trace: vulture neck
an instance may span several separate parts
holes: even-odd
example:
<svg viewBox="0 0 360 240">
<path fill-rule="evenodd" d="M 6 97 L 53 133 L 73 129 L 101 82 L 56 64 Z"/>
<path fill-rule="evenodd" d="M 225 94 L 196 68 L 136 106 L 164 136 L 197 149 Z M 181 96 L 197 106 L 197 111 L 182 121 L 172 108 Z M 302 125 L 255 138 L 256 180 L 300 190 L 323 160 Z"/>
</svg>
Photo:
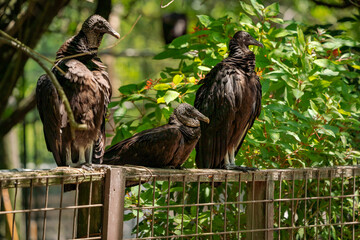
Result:
<svg viewBox="0 0 360 240">
<path fill-rule="evenodd" d="M 172 114 L 169 119 L 169 124 L 172 125 L 178 126 L 179 129 L 183 135 L 185 139 L 189 141 L 194 139 L 198 138 L 200 130 L 200 126 L 196 127 L 192 127 L 187 125 L 180 121 L 180 119 L 174 114 Z"/>
<path fill-rule="evenodd" d="M 244 71 L 247 75 L 251 75 L 254 71 L 255 65 L 255 54 L 251 51 L 250 51 L 248 47 L 244 45 L 239 45 L 239 44 L 232 41 L 231 41 L 229 45 L 229 57 L 224 60 L 225 62 L 226 63 L 237 66 L 239 68 Z"/>
<path fill-rule="evenodd" d="M 80 31 L 79 33 L 68 40 L 63 44 L 57 53 L 56 59 L 62 58 L 68 56 L 89 52 L 93 52 L 92 53 L 84 56 L 77 57 L 77 58 L 84 59 L 91 59 L 97 56 L 97 51 L 101 41 L 101 37 L 98 45 L 95 44 L 93 39 L 89 41 L 88 37 L 87 37 L 83 31 Z"/>
</svg>

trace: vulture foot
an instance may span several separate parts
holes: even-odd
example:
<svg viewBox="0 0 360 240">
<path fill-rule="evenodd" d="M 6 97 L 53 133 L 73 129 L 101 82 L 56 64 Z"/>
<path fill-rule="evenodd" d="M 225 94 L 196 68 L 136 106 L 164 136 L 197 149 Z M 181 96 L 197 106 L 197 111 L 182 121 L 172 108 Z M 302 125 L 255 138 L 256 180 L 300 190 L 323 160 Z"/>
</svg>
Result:
<svg viewBox="0 0 360 240">
<path fill-rule="evenodd" d="M 87 163 L 82 165 L 81 164 L 81 168 L 88 171 L 91 171 L 98 170 L 96 171 L 103 170 L 105 171 L 112 168 L 108 165 L 98 164 L 91 164 Z"/>
<path fill-rule="evenodd" d="M 171 165 L 163 167 L 165 169 L 175 169 L 177 168 Z"/>
<path fill-rule="evenodd" d="M 230 170 L 236 170 L 244 172 L 255 171 L 259 170 L 257 169 L 259 168 L 251 167 L 242 166 L 232 165 L 227 165 L 223 167 L 225 168 L 223 169 Z"/>
</svg>

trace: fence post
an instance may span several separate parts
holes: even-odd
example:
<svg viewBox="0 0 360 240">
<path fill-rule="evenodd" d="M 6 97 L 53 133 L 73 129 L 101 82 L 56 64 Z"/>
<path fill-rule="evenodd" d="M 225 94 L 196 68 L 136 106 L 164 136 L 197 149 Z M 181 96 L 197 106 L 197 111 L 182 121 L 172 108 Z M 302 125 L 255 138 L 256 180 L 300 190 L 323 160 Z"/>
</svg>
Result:
<svg viewBox="0 0 360 240">
<path fill-rule="evenodd" d="M 264 229 L 273 228 L 274 224 L 274 202 L 265 203 L 267 202 L 260 202 L 258 203 L 248 203 L 246 209 L 246 230 L 260 229 Z M 274 180 L 267 181 L 252 181 L 247 183 L 247 200 L 274 200 Z M 273 239 L 273 231 L 260 231 L 258 232 L 252 232 L 246 233 L 246 240 L 254 240 L 261 239 L 268 240 Z"/>
<path fill-rule="evenodd" d="M 123 224 L 124 208 L 125 186 L 126 179 L 125 178 L 125 174 L 122 168 L 112 168 L 108 169 L 105 178 L 104 201 L 103 224 L 103 228 L 102 235 L 104 240 L 110 240 L 115 239 L 119 240 L 123 239 Z"/>
</svg>

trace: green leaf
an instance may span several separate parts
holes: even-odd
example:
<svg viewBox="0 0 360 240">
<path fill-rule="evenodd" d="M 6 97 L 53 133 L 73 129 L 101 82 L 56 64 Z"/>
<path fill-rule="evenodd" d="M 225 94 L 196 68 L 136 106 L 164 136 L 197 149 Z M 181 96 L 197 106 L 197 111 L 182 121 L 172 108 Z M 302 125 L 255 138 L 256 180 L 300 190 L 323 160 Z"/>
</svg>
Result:
<svg viewBox="0 0 360 240">
<path fill-rule="evenodd" d="M 338 109 L 338 111 L 339 113 L 344 115 L 351 116 L 351 113 L 346 111 L 342 109 Z"/>
<path fill-rule="evenodd" d="M 185 48 L 181 48 L 183 49 L 167 49 L 160 53 L 153 57 L 155 58 L 152 59 L 159 60 L 169 58 L 182 59 L 187 57 L 183 54 L 189 51 L 189 49 Z"/>
<path fill-rule="evenodd" d="M 191 83 L 195 83 L 196 82 L 196 78 L 192 76 L 193 77 L 191 77 L 187 80 Z"/>
<path fill-rule="evenodd" d="M 120 118 L 124 116 L 126 114 L 127 110 L 126 108 L 121 106 L 122 107 L 120 107 L 114 111 L 113 116 L 116 117 Z"/>
<path fill-rule="evenodd" d="M 336 126 L 327 125 L 323 125 L 321 129 L 320 128 L 318 132 L 321 133 L 328 135 L 329 135 L 335 138 L 337 133 L 339 132 L 339 128 L 335 127 Z"/>
<path fill-rule="evenodd" d="M 257 11 L 258 15 L 258 16 L 262 16 L 263 14 L 262 15 L 262 11 L 264 8 L 265 7 L 256 0 L 250 0 L 251 3 L 255 10 Z"/>
<path fill-rule="evenodd" d="M 197 15 L 198 18 L 200 22 L 203 26 L 207 27 L 215 20 L 211 17 L 206 15 Z"/>
<path fill-rule="evenodd" d="M 166 90 L 170 88 L 170 85 L 165 83 L 160 83 L 162 84 L 158 84 L 153 87 L 155 90 Z"/>
<path fill-rule="evenodd" d="M 272 17 L 278 15 L 280 11 L 279 4 L 280 3 L 274 3 L 270 5 L 265 8 L 264 13 L 265 11 L 265 16 L 270 17 Z"/>
<path fill-rule="evenodd" d="M 339 72 L 333 71 L 329 69 L 323 69 L 325 70 L 320 73 L 320 74 L 324 76 L 338 76 L 339 74 Z"/>
<path fill-rule="evenodd" d="M 311 100 L 310 101 L 310 105 L 313 111 L 314 110 L 316 112 L 318 112 L 318 108 L 315 103 Z"/>
<path fill-rule="evenodd" d="M 280 133 L 272 131 L 269 132 L 271 139 L 275 142 L 277 142 L 280 138 Z"/>
<path fill-rule="evenodd" d="M 210 71 L 211 69 L 211 68 L 204 66 L 198 66 L 198 69 L 202 71 Z"/>
<path fill-rule="evenodd" d="M 275 38 L 279 38 L 287 36 L 292 34 L 291 32 L 285 29 L 276 29 L 272 32 L 271 36 L 272 34 Z"/>
<path fill-rule="evenodd" d="M 345 70 L 344 66 L 338 65 L 331 61 L 332 60 L 326 59 L 316 59 L 315 61 L 314 59 L 314 64 L 315 64 L 323 68 L 328 68 L 333 71 L 343 71 Z"/>
<path fill-rule="evenodd" d="M 133 94 L 131 95 L 127 98 L 125 99 L 128 101 L 136 101 L 144 98 L 144 95 L 140 94 Z"/>
<path fill-rule="evenodd" d="M 292 89 L 292 91 L 296 99 L 302 98 L 300 97 L 303 96 L 304 92 L 298 89 Z"/>
<path fill-rule="evenodd" d="M 177 74 L 177 76 L 176 74 L 173 78 L 173 82 L 176 86 L 177 85 L 183 80 L 184 76 L 182 75 Z"/>
<path fill-rule="evenodd" d="M 167 104 L 168 104 L 172 101 L 176 99 L 176 98 L 181 94 L 177 92 L 172 90 L 168 90 L 165 94 L 164 97 L 163 97 L 166 103 Z"/>
<path fill-rule="evenodd" d="M 122 94 L 127 95 L 131 94 L 137 91 L 138 90 L 137 85 L 138 84 L 129 84 L 127 85 L 121 86 L 119 89 L 119 90 Z"/>
<path fill-rule="evenodd" d="M 293 136 L 298 142 L 302 142 L 301 141 L 299 137 L 295 132 L 290 131 L 286 131 L 286 134 Z"/>
<path fill-rule="evenodd" d="M 284 23 L 283 19 L 279 18 L 269 18 L 269 21 L 280 24 L 283 24 Z"/>
<path fill-rule="evenodd" d="M 251 5 L 247 4 L 242 1 L 240 1 L 241 8 L 248 14 L 254 16 L 256 15 L 256 11 L 255 10 Z"/>
<path fill-rule="evenodd" d="M 253 25 L 253 21 L 252 20 L 249 16 L 245 14 L 240 12 L 239 16 L 239 20 L 240 24 L 244 24 Z"/>
<path fill-rule="evenodd" d="M 298 40 L 301 45 L 303 49 L 305 45 L 305 40 L 303 32 L 300 27 L 297 28 Z"/>
<path fill-rule="evenodd" d="M 164 97 L 161 97 L 157 99 L 157 103 L 160 104 L 161 103 L 165 103 L 165 101 Z"/>
</svg>

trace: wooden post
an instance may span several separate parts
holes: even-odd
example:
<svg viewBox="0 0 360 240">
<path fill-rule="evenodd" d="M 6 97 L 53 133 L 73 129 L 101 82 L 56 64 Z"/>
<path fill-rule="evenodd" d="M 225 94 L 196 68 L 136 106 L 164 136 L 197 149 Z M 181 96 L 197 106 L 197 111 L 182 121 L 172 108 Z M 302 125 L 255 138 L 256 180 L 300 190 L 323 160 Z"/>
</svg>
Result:
<svg viewBox="0 0 360 240">
<path fill-rule="evenodd" d="M 102 207 L 97 207 L 95 208 L 81 208 L 78 210 L 77 225 L 77 238 L 93 237 L 101 235 L 102 219 Z M 86 182 L 79 185 L 79 196 L 78 205 L 86 205 L 102 203 L 103 199 L 103 185 L 101 181 L 94 182 Z"/>
<path fill-rule="evenodd" d="M 248 203 L 246 209 L 246 230 L 274 228 L 274 203 L 272 202 L 267 203 L 263 202 L 258 203 Z M 252 181 L 247 183 L 247 200 L 270 200 L 274 199 L 274 181 Z M 273 239 L 273 231 L 259 231 L 257 232 L 252 232 L 246 233 L 246 240 L 254 240 L 261 239 L 268 240 Z"/>
<path fill-rule="evenodd" d="M 103 224 L 102 239 L 106 240 L 110 240 L 114 239 L 121 240 L 123 239 L 123 226 L 124 206 L 125 190 L 125 186 L 126 180 L 124 172 L 122 168 L 112 168 L 107 171 L 105 179 L 104 200 Z"/>
</svg>

